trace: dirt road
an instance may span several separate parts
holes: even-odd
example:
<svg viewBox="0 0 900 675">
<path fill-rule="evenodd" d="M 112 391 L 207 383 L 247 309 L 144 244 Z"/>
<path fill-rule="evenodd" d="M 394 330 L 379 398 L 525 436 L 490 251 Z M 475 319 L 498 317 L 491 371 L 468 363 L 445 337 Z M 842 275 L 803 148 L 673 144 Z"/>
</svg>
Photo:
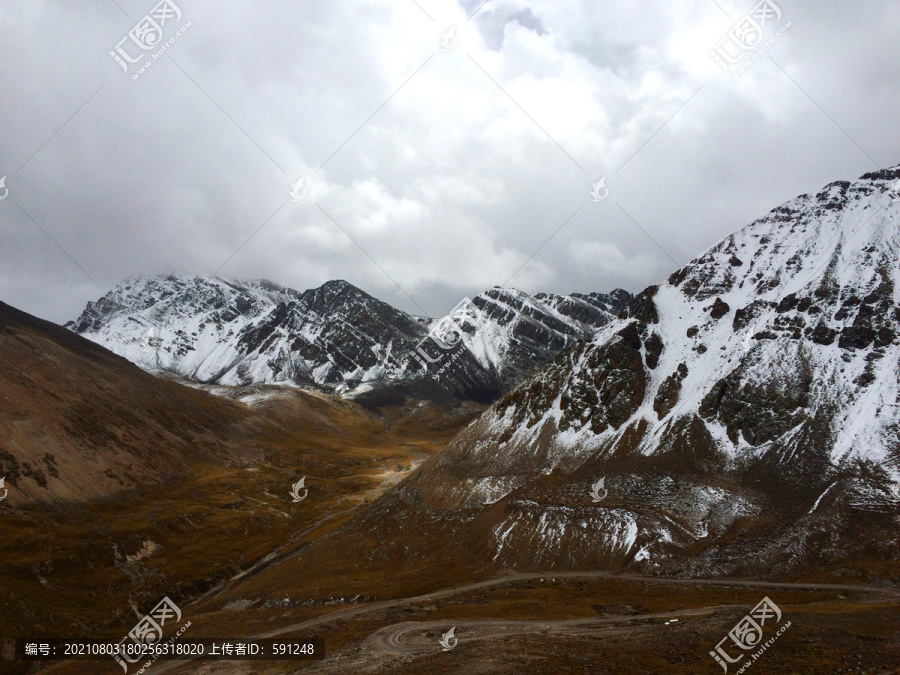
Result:
<svg viewBox="0 0 900 675">
<path fill-rule="evenodd" d="M 455 622 L 455 633 L 459 644 L 513 636 L 532 634 L 545 636 L 612 635 L 626 632 L 631 634 L 645 630 L 651 630 L 653 626 L 633 625 L 646 620 L 667 620 L 706 615 L 728 608 L 727 604 L 713 607 L 669 612 L 556 621 L 512 621 L 490 620 Z M 371 635 L 364 643 L 371 650 L 393 655 L 437 652 L 439 646 L 433 634 L 445 632 L 453 622 L 443 621 L 406 622 L 384 627 Z"/>
<path fill-rule="evenodd" d="M 606 579 L 658 584 L 697 586 L 703 585 L 768 589 L 809 590 L 824 590 L 878 593 L 900 597 L 900 589 L 883 587 L 828 584 L 787 583 L 756 581 L 735 581 L 725 580 L 656 578 L 601 572 L 552 572 L 548 573 L 518 573 L 444 589 L 416 596 L 373 603 L 362 606 L 341 610 L 254 636 L 254 638 L 269 638 L 293 632 L 298 632 L 325 624 L 407 604 L 425 603 L 472 591 L 485 589 L 509 583 L 542 579 Z"/>
<path fill-rule="evenodd" d="M 790 583 L 744 580 L 656 578 L 606 572 L 550 572 L 509 574 L 478 582 L 468 583 L 415 596 L 375 602 L 339 610 L 301 622 L 295 623 L 249 637 L 258 639 L 303 632 L 324 625 L 410 604 L 425 604 L 460 594 L 519 582 L 543 579 L 612 580 L 680 586 L 716 586 L 720 587 L 821 591 L 863 592 L 900 599 L 900 588 L 873 586 L 818 583 Z M 457 629 L 467 634 L 460 641 L 486 640 L 504 636 L 543 632 L 557 634 L 574 635 L 585 632 L 596 635 L 599 629 L 610 633 L 626 631 L 632 633 L 650 627 L 624 626 L 620 624 L 648 619 L 667 619 L 703 615 L 741 605 L 723 605 L 714 607 L 663 613 L 557 621 L 508 621 L 492 620 L 457 622 Z M 381 628 L 366 639 L 371 648 L 391 654 L 405 654 L 439 649 L 432 634 L 426 639 L 423 633 L 447 630 L 452 624 L 444 622 L 406 622 Z M 155 669 L 155 673 L 169 672 L 188 661 L 171 661 Z"/>
</svg>

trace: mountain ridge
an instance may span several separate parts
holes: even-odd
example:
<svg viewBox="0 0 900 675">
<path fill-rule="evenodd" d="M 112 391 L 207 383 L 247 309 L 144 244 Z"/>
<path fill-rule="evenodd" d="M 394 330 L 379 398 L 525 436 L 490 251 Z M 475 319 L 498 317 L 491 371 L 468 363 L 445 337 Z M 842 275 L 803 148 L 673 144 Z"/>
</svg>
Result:
<svg viewBox="0 0 900 675">
<path fill-rule="evenodd" d="M 462 399 L 490 402 L 574 340 L 585 339 L 614 318 L 630 299 L 630 294 L 620 289 L 609 294 L 529 295 L 513 289 L 493 288 L 469 301 L 470 316 L 452 321 L 405 314 L 345 281 L 333 280 L 302 293 L 267 280 L 242 281 L 170 275 L 127 279 L 98 300 L 89 302 L 79 318 L 66 326 L 150 370 L 164 370 L 204 383 L 232 385 L 275 383 L 321 387 L 349 396 L 373 395 L 374 390 L 435 400 Z M 454 331 L 452 345 L 433 339 L 437 327 L 450 325 Z M 427 367 L 453 354 L 453 369 Z"/>
<path fill-rule="evenodd" d="M 792 199 L 713 246 L 662 282 L 637 294 L 617 320 L 598 330 L 592 340 L 574 343 L 500 399 L 398 491 L 399 509 L 422 503 L 442 517 L 473 522 L 473 544 L 487 562 L 525 569 L 632 569 L 643 573 L 688 574 L 787 575 L 819 565 L 847 565 L 847 575 L 900 568 L 900 340 L 900 297 L 897 249 L 900 245 L 900 203 L 895 198 L 900 166 L 849 181 L 834 181 L 815 194 Z M 590 488 L 602 477 L 609 496 L 597 503 Z"/>
</svg>

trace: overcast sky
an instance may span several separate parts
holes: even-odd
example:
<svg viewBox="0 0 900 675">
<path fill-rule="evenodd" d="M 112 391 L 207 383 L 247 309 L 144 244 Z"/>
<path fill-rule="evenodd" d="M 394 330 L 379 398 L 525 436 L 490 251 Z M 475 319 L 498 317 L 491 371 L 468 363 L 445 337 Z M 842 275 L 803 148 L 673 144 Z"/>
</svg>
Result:
<svg viewBox="0 0 900 675">
<path fill-rule="evenodd" d="M 900 162 L 900 57 L 900 3 L 777 0 L 777 10 L 738 0 L 696 0 L 692 3 L 552 0 L 461 0 L 264 0 L 176 1 L 178 9 L 147 0 L 0 0 L 0 174 L 9 192 L 0 204 L 0 300 L 59 323 L 76 317 L 87 303 L 131 275 L 180 273 L 268 279 L 301 290 L 341 277 L 406 311 L 440 316 L 464 296 L 505 284 L 530 292 L 640 291 L 788 198 Z M 744 74 L 720 67 L 709 52 L 752 55 L 728 36 L 754 8 L 768 48 Z M 163 42 L 172 44 L 141 74 L 138 69 Z M 735 35 L 752 43 L 754 30 Z"/>
</svg>

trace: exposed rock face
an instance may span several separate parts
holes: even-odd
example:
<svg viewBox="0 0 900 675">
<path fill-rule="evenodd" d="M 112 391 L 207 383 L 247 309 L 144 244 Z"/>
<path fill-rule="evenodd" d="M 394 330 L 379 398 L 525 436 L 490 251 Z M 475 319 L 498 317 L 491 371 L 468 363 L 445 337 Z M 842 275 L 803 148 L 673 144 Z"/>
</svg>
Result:
<svg viewBox="0 0 900 675">
<path fill-rule="evenodd" d="M 563 354 L 545 369 L 550 387 L 534 382 L 534 388 L 520 388 L 497 403 L 498 412 L 512 408 L 516 411 L 511 428 L 523 426 L 530 428 L 543 418 L 549 408 L 559 418 L 558 427 L 563 431 L 573 427 L 580 428 L 588 416 L 595 432 L 600 433 L 611 426 L 618 427 L 631 416 L 640 404 L 643 396 L 645 381 L 640 349 L 641 344 L 634 327 L 628 324 L 604 349 L 587 351 L 585 343 L 581 343 Z M 575 362 L 584 367 L 573 369 Z"/>
<path fill-rule="evenodd" d="M 490 558 L 530 566 L 524 546 L 546 565 L 569 568 L 597 565 L 686 574 L 745 574 L 788 576 L 808 567 L 840 567 L 841 574 L 900 573 L 900 299 L 897 251 L 900 246 L 900 202 L 891 201 L 890 186 L 900 178 L 900 167 L 827 186 L 818 195 L 797 197 L 713 247 L 660 284 L 642 292 L 592 339 L 566 347 L 551 363 L 503 397 L 410 485 L 407 492 L 449 507 L 483 508 L 475 536 Z M 598 503 L 591 488 L 601 476 L 609 495 Z"/>
<path fill-rule="evenodd" d="M 682 363 L 675 372 L 664 380 L 658 390 L 653 405 L 653 410 L 656 411 L 660 420 L 670 412 L 678 402 L 681 389 L 681 383 L 687 375 L 688 371 L 686 365 Z"/>
<path fill-rule="evenodd" d="M 301 293 L 265 280 L 242 282 L 196 277 L 167 276 L 126 280 L 97 302 L 90 302 L 80 317 L 70 325 L 71 329 L 148 369 L 169 371 L 201 382 L 234 385 L 274 383 L 322 386 L 375 403 L 387 403 L 408 394 L 436 400 L 467 399 L 491 402 L 574 341 L 589 339 L 626 307 L 632 296 L 624 291 L 565 296 L 546 294 L 532 296 L 510 289 L 494 288 L 472 299 L 478 313 L 460 320 L 459 340 L 449 351 L 429 341 L 424 348 L 428 360 L 435 359 L 427 370 L 412 354 L 436 322 L 431 319 L 408 315 L 340 280 Z"/>
</svg>

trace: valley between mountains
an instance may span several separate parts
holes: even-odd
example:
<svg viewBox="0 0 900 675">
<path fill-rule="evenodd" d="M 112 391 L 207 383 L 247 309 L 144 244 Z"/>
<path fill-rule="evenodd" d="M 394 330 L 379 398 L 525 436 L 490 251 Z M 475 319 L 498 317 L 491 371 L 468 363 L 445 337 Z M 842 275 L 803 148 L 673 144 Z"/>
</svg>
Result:
<svg viewBox="0 0 900 675">
<path fill-rule="evenodd" d="M 10 491 L 0 505 L 3 566 L 0 576 L 0 667 L 23 673 L 37 670 L 9 660 L 11 636 L 119 638 L 165 595 L 180 605 L 194 638 L 268 636 L 319 639 L 318 659 L 305 661 L 157 662 L 151 672 L 234 673 L 397 673 L 496 672 L 689 673 L 722 671 L 710 651 L 766 596 L 792 625 L 752 668 L 770 673 L 900 673 L 900 204 L 893 192 L 900 166 L 831 184 L 781 205 L 644 291 L 557 295 L 490 288 L 444 319 L 408 315 L 339 280 L 302 293 L 268 282 L 177 276 L 125 280 L 62 328 L 0 304 L 0 473 Z M 49 673 L 122 672 L 109 661 L 51 663 Z M 453 626 L 459 643 L 445 652 L 438 641 Z M 308 495 L 293 502 L 290 487 L 304 476 Z"/>
</svg>

